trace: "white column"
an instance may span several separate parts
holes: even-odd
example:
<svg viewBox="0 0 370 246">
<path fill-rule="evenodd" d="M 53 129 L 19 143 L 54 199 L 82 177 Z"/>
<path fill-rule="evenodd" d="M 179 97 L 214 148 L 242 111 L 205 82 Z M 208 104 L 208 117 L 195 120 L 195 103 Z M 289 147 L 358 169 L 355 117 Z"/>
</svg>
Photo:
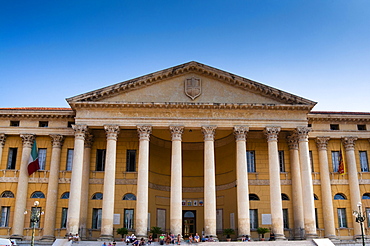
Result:
<svg viewBox="0 0 370 246">
<path fill-rule="evenodd" d="M 216 193 L 215 170 L 214 147 L 214 138 L 216 126 L 202 126 L 201 130 L 204 136 L 204 227 L 206 236 L 211 236 L 215 238 L 217 237 L 216 232 Z"/>
<path fill-rule="evenodd" d="M 6 139 L 6 135 L 3 133 L 1 133 L 0 136 L 0 162 L 1 164 L 2 158 L 3 149 Z"/>
<path fill-rule="evenodd" d="M 93 142 L 93 136 L 91 133 L 87 132 L 85 136 L 84 151 L 83 169 L 81 192 L 81 197 L 80 218 L 80 236 L 82 239 L 86 239 L 88 237 L 87 230 L 88 207 L 89 199 L 89 191 L 90 169 L 90 158 L 91 150 Z"/>
<path fill-rule="evenodd" d="M 323 214 L 326 216 L 323 216 L 324 222 L 325 237 L 332 239 L 335 239 L 336 237 L 333 206 L 333 200 L 331 189 L 330 175 L 329 168 L 327 149 L 328 142 L 330 138 L 328 137 L 316 137 L 316 141 L 319 157 L 320 173 L 321 189 Z"/>
<path fill-rule="evenodd" d="M 234 133 L 236 140 L 236 163 L 237 185 L 237 201 L 238 223 L 238 236 L 241 237 L 244 235 L 250 235 L 250 216 L 249 212 L 250 208 L 249 203 L 249 198 L 248 175 L 246 156 L 246 139 L 249 128 L 246 126 L 234 126 Z"/>
<path fill-rule="evenodd" d="M 106 158 L 104 170 L 105 171 L 104 178 L 104 186 L 102 214 L 101 239 L 113 239 L 113 221 L 114 213 L 115 191 L 115 184 L 116 162 L 116 148 L 118 136 L 120 130 L 118 125 L 103 125 L 106 132 L 107 141 L 107 145 Z"/>
<path fill-rule="evenodd" d="M 44 228 L 43 235 L 42 239 L 48 239 L 53 240 L 55 237 L 54 232 L 55 234 L 55 226 L 57 210 L 58 198 L 59 171 L 60 162 L 61 150 L 63 144 L 64 138 L 62 135 L 50 135 L 52 144 L 51 162 L 50 166 L 49 179 L 47 194 L 46 198 L 45 215 Z"/>
<path fill-rule="evenodd" d="M 149 174 L 149 139 L 152 129 L 152 127 L 148 125 L 137 126 L 139 137 L 139 147 L 138 168 L 137 189 L 136 212 L 136 218 L 135 220 L 137 237 L 147 237 L 148 207 L 148 196 Z"/>
<path fill-rule="evenodd" d="M 265 127 L 265 133 L 267 137 L 268 147 L 269 170 L 270 182 L 270 203 L 271 211 L 272 229 L 275 235 L 276 240 L 285 240 L 283 224 L 282 200 L 281 196 L 280 173 L 280 169 L 278 155 L 278 147 L 277 143 L 278 135 L 280 131 L 280 127 L 276 127 L 272 126 L 272 127 Z"/>
<path fill-rule="evenodd" d="M 23 237 L 24 221 L 25 220 L 24 213 L 26 209 L 26 205 L 28 190 L 28 182 L 29 178 L 28 169 L 28 164 L 32 147 L 35 139 L 35 136 L 32 134 L 23 134 L 19 136 L 22 138 L 23 146 L 22 152 L 21 163 L 19 174 L 17 190 L 16 196 L 15 209 L 14 213 L 13 232 L 12 237 L 14 238 Z"/>
<path fill-rule="evenodd" d="M 73 158 L 72 175 L 71 177 L 70 192 L 68 211 L 67 222 L 67 234 L 71 233 L 76 234 L 80 232 L 78 230 L 79 228 L 80 208 L 81 204 L 82 176 L 83 172 L 82 171 L 84 155 L 84 146 L 85 134 L 87 131 L 87 125 L 72 125 L 75 132 L 74 154 Z"/>
<path fill-rule="evenodd" d="M 355 149 L 355 142 L 358 138 L 356 137 L 349 136 L 342 138 L 342 142 L 345 148 L 345 153 L 346 165 L 348 173 L 348 180 L 350 193 L 351 207 L 352 210 L 358 211 L 358 207 L 357 205 L 361 200 L 361 195 L 359 185 L 358 173 L 357 168 L 354 149 Z M 352 216 L 353 221 L 354 235 L 355 238 L 361 238 L 361 229 L 360 224 L 356 222 L 356 217 Z"/>
<path fill-rule="evenodd" d="M 312 180 L 312 171 L 310 163 L 308 141 L 308 132 L 311 130 L 307 127 L 297 127 L 296 132 L 298 136 L 299 142 L 299 149 L 301 169 L 302 187 L 302 193 L 305 194 L 304 211 L 305 228 L 306 236 L 308 239 L 317 237 L 316 226 L 315 212 L 314 199 L 313 185 Z"/>
<path fill-rule="evenodd" d="M 298 139 L 296 134 L 292 134 L 291 136 L 288 136 L 288 143 L 290 150 L 291 175 L 292 177 L 292 195 L 294 227 L 294 238 L 298 240 L 301 239 L 304 235 L 302 230 L 304 229 L 304 217 L 303 206 L 304 206 L 302 194 L 302 187 L 301 174 L 299 158 L 298 143 Z"/>
<path fill-rule="evenodd" d="M 171 166 L 171 182 L 170 205 L 170 231 L 175 235 L 182 234 L 182 148 L 181 144 L 182 140 L 182 135 L 184 127 L 182 126 L 170 126 L 170 130 L 172 137 L 172 143 Z"/>
</svg>

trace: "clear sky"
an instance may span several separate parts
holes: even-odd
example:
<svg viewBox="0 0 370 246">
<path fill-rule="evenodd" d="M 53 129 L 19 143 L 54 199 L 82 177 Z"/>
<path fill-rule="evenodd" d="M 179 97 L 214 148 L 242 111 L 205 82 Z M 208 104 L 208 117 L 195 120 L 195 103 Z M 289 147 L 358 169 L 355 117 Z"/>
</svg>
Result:
<svg viewBox="0 0 370 246">
<path fill-rule="evenodd" d="M 370 0 L 365 0 L 208 0 L 167 1 L 163 0 L 133 1 L 117 0 L 104 1 L 84 0 L 73 1 L 65 0 L 56 1 L 44 0 L 0 0 L 0 107 L 69 107 L 64 99 L 86 92 L 194 60 L 268 85 L 317 102 L 315 111 L 347 111 L 370 112 Z"/>
</svg>

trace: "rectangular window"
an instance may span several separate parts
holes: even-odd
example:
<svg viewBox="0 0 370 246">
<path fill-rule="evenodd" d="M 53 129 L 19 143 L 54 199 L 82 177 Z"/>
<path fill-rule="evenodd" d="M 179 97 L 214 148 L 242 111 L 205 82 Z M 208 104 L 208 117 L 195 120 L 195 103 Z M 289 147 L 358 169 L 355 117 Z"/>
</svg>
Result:
<svg viewBox="0 0 370 246">
<path fill-rule="evenodd" d="M 101 208 L 95 208 L 93 209 L 92 224 L 92 229 L 100 229 L 101 227 L 102 210 Z"/>
<path fill-rule="evenodd" d="M 45 148 L 39 148 L 38 151 L 38 157 L 40 170 L 45 170 L 46 160 L 46 153 L 47 149 Z"/>
<path fill-rule="evenodd" d="M 358 130 L 363 131 L 365 130 L 366 132 L 366 125 L 357 125 Z"/>
<path fill-rule="evenodd" d="M 330 130 L 339 130 L 339 124 L 330 124 Z"/>
<path fill-rule="evenodd" d="M 283 209 L 283 223 L 284 229 L 289 229 L 289 224 L 288 213 L 288 209 Z"/>
<path fill-rule="evenodd" d="M 8 227 L 9 225 L 9 221 L 10 207 L 6 206 L 2 206 L 1 208 L 1 212 L 0 227 Z"/>
<path fill-rule="evenodd" d="M 332 160 L 333 172 L 338 172 L 339 168 L 339 157 L 340 151 L 332 151 Z"/>
<path fill-rule="evenodd" d="M 134 229 L 134 209 L 125 209 L 124 212 L 124 227 L 130 230 L 130 229 Z"/>
<path fill-rule="evenodd" d="M 20 121 L 10 121 L 10 126 L 15 127 L 19 127 L 20 125 Z"/>
<path fill-rule="evenodd" d="M 9 148 L 7 164 L 7 169 L 15 169 L 16 167 L 17 148 Z"/>
<path fill-rule="evenodd" d="M 316 209 L 315 207 L 315 218 L 316 228 L 319 228 L 318 217 L 317 207 Z"/>
<path fill-rule="evenodd" d="M 48 127 L 48 121 L 39 121 L 39 127 Z"/>
<path fill-rule="evenodd" d="M 96 171 L 104 171 L 105 166 L 105 162 L 106 150 L 104 149 L 97 149 L 96 160 Z"/>
<path fill-rule="evenodd" d="M 359 151 L 360 156 L 360 160 L 361 172 L 369 172 L 368 160 L 367 155 L 367 151 Z"/>
<path fill-rule="evenodd" d="M 258 227 L 258 209 L 250 209 L 250 229 L 257 229 Z"/>
<path fill-rule="evenodd" d="M 309 151 L 309 155 L 311 168 L 311 171 L 314 172 L 314 167 L 313 158 L 312 151 Z"/>
<path fill-rule="evenodd" d="M 366 208 L 366 212 L 365 216 L 366 214 L 367 223 L 367 227 L 370 228 L 370 208 Z"/>
<path fill-rule="evenodd" d="M 285 151 L 281 150 L 279 151 L 278 152 L 279 160 L 280 168 L 280 172 L 285 172 L 285 163 L 284 152 Z"/>
<path fill-rule="evenodd" d="M 71 171 L 72 169 L 73 163 L 73 159 L 74 149 L 68 149 L 67 152 L 67 158 L 66 169 L 67 171 Z"/>
<path fill-rule="evenodd" d="M 341 228 L 347 228 L 346 210 L 345 208 L 344 208 L 337 208 L 338 220 L 338 227 Z"/>
<path fill-rule="evenodd" d="M 42 208 L 40 207 L 33 207 L 31 208 L 30 221 L 30 227 L 32 228 L 34 223 L 34 227 L 37 228 L 41 227 L 40 226 L 40 222 L 41 216 L 39 216 L 39 220 L 37 221 L 33 221 L 32 218 L 33 217 L 32 214 L 37 214 L 41 215 Z"/>
<path fill-rule="evenodd" d="M 135 172 L 136 170 L 136 150 L 127 150 L 126 153 L 127 158 L 126 159 L 126 171 L 129 172 Z"/>
<path fill-rule="evenodd" d="M 61 228 L 66 228 L 67 224 L 67 218 L 68 212 L 68 208 L 62 208 L 62 213 L 61 224 Z"/>
<path fill-rule="evenodd" d="M 157 227 L 166 228 L 166 210 L 164 209 L 158 209 L 157 207 Z"/>
<path fill-rule="evenodd" d="M 255 151 L 248 151 L 246 152 L 247 162 L 247 171 L 250 172 L 256 172 L 255 163 Z"/>
</svg>

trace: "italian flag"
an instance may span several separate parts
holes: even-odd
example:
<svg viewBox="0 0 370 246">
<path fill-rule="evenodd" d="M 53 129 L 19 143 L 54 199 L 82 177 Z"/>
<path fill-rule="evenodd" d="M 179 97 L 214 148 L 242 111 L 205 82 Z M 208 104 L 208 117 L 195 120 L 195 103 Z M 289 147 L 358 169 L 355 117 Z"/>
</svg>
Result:
<svg viewBox="0 0 370 246">
<path fill-rule="evenodd" d="M 38 154 L 36 142 L 36 140 L 34 140 L 34 144 L 33 144 L 29 160 L 28 167 L 28 171 L 29 175 L 30 175 L 41 168 L 39 166 Z"/>
</svg>

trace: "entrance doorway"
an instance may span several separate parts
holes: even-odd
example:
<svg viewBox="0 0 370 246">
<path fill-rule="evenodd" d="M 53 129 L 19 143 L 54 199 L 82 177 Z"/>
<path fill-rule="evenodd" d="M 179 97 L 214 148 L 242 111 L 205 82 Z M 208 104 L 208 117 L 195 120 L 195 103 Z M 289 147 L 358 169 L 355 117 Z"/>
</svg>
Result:
<svg viewBox="0 0 370 246">
<path fill-rule="evenodd" d="M 188 238 L 191 233 L 194 236 L 196 232 L 196 210 L 184 210 L 183 213 L 183 236 Z"/>
</svg>

